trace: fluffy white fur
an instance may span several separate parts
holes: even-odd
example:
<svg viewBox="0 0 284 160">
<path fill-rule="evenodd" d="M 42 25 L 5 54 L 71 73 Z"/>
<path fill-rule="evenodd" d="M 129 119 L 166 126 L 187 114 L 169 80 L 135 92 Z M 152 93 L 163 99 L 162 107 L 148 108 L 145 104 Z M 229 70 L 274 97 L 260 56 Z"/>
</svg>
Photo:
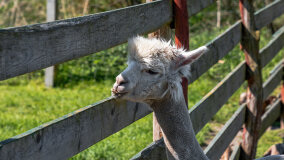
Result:
<svg viewBox="0 0 284 160">
<path fill-rule="evenodd" d="M 135 61 L 148 67 L 153 69 L 160 70 L 162 74 L 164 74 L 165 78 L 168 82 L 168 90 L 176 101 L 178 101 L 183 98 L 182 92 L 182 88 L 180 84 L 182 80 L 181 76 L 182 77 L 190 78 L 190 66 L 189 64 L 181 66 L 177 66 L 181 63 L 182 59 L 187 53 L 184 49 L 177 49 L 176 46 L 171 45 L 170 41 L 166 42 L 166 41 L 153 38 L 154 39 L 147 39 L 140 36 L 129 39 L 128 44 L 129 61 Z"/>
<path fill-rule="evenodd" d="M 112 90 L 113 95 L 119 98 L 125 99 L 137 102 L 143 102 L 148 104 L 153 110 L 156 116 L 158 122 L 162 129 L 164 140 L 166 145 L 167 157 L 170 160 L 182 160 L 186 159 L 199 160 L 209 160 L 207 158 L 195 137 L 195 135 L 185 102 L 183 99 L 181 82 L 183 77 L 190 78 L 190 63 L 196 59 L 201 55 L 208 50 L 206 47 L 201 47 L 193 51 L 187 52 L 182 49 L 178 49 L 169 43 L 162 40 L 154 39 L 148 39 L 141 37 L 135 37 L 129 40 L 129 46 L 128 51 L 129 53 L 128 66 L 122 73 L 118 75 Z M 283 156 L 274 156 L 276 157 L 264 158 L 265 159 L 283 159 Z"/>
<path fill-rule="evenodd" d="M 182 77 L 190 78 L 190 63 L 196 59 L 206 51 L 206 47 L 200 48 L 191 52 L 187 52 L 182 49 L 178 49 L 169 42 L 157 39 L 148 39 L 141 37 L 134 37 L 129 40 L 128 45 L 128 51 L 129 55 L 128 60 L 128 66 L 117 78 L 112 90 L 114 96 L 132 101 L 147 103 L 154 111 L 158 122 L 163 130 L 163 135 L 167 150 L 167 156 L 169 160 L 174 159 L 188 159 L 205 160 L 207 159 L 197 141 L 195 138 L 194 133 L 185 102 L 183 98 L 182 85 L 181 87 Z"/>
</svg>

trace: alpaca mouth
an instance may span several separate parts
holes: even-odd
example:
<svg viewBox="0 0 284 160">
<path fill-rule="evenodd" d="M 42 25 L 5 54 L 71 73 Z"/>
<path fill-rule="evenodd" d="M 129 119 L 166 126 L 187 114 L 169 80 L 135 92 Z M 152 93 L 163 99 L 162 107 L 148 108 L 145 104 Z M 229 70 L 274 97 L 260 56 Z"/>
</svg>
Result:
<svg viewBox="0 0 284 160">
<path fill-rule="evenodd" d="M 116 98 L 121 98 L 129 92 L 112 92 L 112 96 L 114 96 Z"/>
<path fill-rule="evenodd" d="M 120 98 L 127 94 L 129 92 L 120 92 L 116 89 L 118 88 L 112 88 L 111 92 L 112 90 L 112 96 L 116 98 Z"/>
</svg>

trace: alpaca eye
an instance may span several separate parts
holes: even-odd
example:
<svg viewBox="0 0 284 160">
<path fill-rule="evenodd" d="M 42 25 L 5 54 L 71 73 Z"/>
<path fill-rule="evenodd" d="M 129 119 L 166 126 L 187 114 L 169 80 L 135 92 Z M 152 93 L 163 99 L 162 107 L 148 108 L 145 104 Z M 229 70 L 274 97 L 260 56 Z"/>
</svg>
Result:
<svg viewBox="0 0 284 160">
<path fill-rule="evenodd" d="M 159 73 L 152 70 L 148 69 L 150 70 L 146 70 L 146 73 L 148 73 L 152 75 L 155 75 Z"/>
</svg>

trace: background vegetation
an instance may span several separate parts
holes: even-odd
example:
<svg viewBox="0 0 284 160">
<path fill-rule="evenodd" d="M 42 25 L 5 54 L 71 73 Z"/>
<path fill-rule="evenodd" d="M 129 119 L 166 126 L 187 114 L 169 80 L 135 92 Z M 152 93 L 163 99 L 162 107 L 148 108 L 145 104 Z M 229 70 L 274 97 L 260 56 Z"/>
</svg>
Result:
<svg viewBox="0 0 284 160">
<path fill-rule="evenodd" d="M 126 43 L 119 46 L 103 51 L 75 60 L 70 61 L 59 65 L 56 83 L 57 87 L 50 89 L 45 88 L 43 81 L 43 71 L 38 71 L 11 79 L 0 82 L 0 141 L 19 134 L 39 125 L 64 115 L 75 110 L 103 99 L 110 96 L 110 89 L 114 81 L 114 77 L 126 67 L 125 61 L 127 57 L 126 48 Z M 128 159 L 152 142 L 152 115 L 149 115 L 144 118 L 134 123 L 121 131 L 98 143 L 72 158 L 73 159 Z M 221 27 L 216 27 L 216 19 L 217 5 L 213 5 L 189 19 L 190 31 L 190 48 L 193 49 L 205 44 L 210 41 L 223 32 L 231 25 L 239 19 L 238 6 L 238 1 L 221 0 Z M 46 12 L 46 0 L 2 0 L 0 3 L 0 28 L 3 28 L 45 22 Z M 189 95 L 189 107 L 193 106 L 244 59 L 243 55 L 238 46 L 212 68 L 192 84 L 188 87 Z M 58 19 L 63 19 L 115 9 L 141 3 L 141 0 L 59 0 L 58 12 L 59 11 Z M 198 133 L 197 137 L 202 146 L 205 147 L 216 133 L 232 115 L 239 106 L 238 102 L 240 93 L 245 91 L 246 85 L 245 83 L 230 99 L 228 103 L 221 109 L 208 125 L 207 125 Z M 266 149 L 273 144 L 282 142 L 284 132 L 280 130 L 268 132 L 262 137 L 259 144 L 258 157 L 262 155 Z M 283 49 L 263 71 L 263 78 L 265 79 L 269 76 L 269 72 L 274 66 L 278 62 L 282 59 Z M 261 31 L 261 48 L 270 40 L 271 36 L 270 28 L 266 28 Z M 274 22 L 274 27 L 277 28 L 283 24 L 283 16 Z M 261 1 L 256 1 L 255 6 L 261 9 L 265 4 Z M 279 88 L 277 88 L 274 94 L 279 94 Z"/>
</svg>

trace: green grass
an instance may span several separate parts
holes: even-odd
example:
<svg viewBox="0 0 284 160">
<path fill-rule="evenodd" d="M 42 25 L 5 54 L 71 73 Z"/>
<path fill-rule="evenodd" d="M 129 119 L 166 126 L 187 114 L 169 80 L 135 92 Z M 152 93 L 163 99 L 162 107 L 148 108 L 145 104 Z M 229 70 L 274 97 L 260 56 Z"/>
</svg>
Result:
<svg viewBox="0 0 284 160">
<path fill-rule="evenodd" d="M 258 144 L 256 158 L 258 158 L 262 157 L 265 152 L 271 147 L 269 146 L 275 145 L 273 144 L 283 143 L 284 131 L 284 130 L 277 129 L 277 130 L 266 131 L 263 136 L 259 139 Z"/>
<path fill-rule="evenodd" d="M 47 89 L 44 86 L 41 74 L 43 73 L 37 72 L 35 78 L 29 78 L 29 75 L 19 77 L 9 80 L 0 83 L 0 141 L 26 131 L 39 125 L 62 116 L 68 113 L 103 99 L 110 96 L 110 89 L 114 80 L 94 81 L 82 79 L 71 85 L 63 85 L 57 88 Z M 71 159 L 128 159 L 152 142 L 152 115 L 149 115 L 144 118 L 123 129 L 123 130 L 103 140 L 77 155 Z M 204 96 L 244 59 L 243 53 L 239 49 L 237 45 L 230 53 L 222 59 L 225 63 L 218 63 L 212 68 L 193 83 L 188 88 L 189 107 L 191 107 L 199 101 Z M 245 91 L 246 85 L 245 83 L 228 101 L 213 118 L 211 122 L 206 125 L 197 135 L 198 140 L 204 147 L 214 135 L 216 126 L 221 127 L 233 114 L 239 107 L 238 102 L 240 93 Z M 192 49 L 204 44 L 213 39 L 225 30 L 225 28 L 221 29 L 214 29 L 205 31 L 199 34 L 192 34 L 190 44 Z M 264 70 L 263 76 L 265 80 L 268 76 L 269 72 L 282 57 L 282 54 L 278 54 Z M 270 35 L 265 30 L 261 42 L 262 48 L 269 40 Z M 260 148 L 265 145 L 260 142 Z M 116 49 L 112 49 L 114 53 Z M 71 67 L 66 70 L 73 69 Z M 274 133 L 270 134 L 274 137 Z"/>
<path fill-rule="evenodd" d="M 51 89 L 45 89 L 43 82 L 43 72 L 41 71 L 0 82 L 0 141 L 24 132 L 41 124 L 55 119 L 83 107 L 103 99 L 110 95 L 110 89 L 114 80 L 114 76 L 121 71 L 125 67 L 126 53 L 126 45 L 121 45 L 116 47 L 88 56 L 62 64 L 58 68 L 59 87 Z M 132 124 L 121 131 L 101 141 L 72 158 L 78 160 L 86 159 L 90 160 L 94 159 L 128 159 L 152 142 L 152 113 L 144 118 Z M 222 59 L 224 63 L 218 63 L 188 87 L 189 108 L 193 106 L 204 96 L 243 60 L 244 56 L 237 45 L 230 53 Z M 207 14 L 216 11 L 216 5 L 212 5 L 196 15 L 190 18 L 189 22 L 190 28 L 190 48 L 193 49 L 205 44 L 221 33 L 240 17 L 229 16 L 222 16 L 222 23 L 228 25 L 220 29 L 214 28 L 216 24 L 216 14 Z M 9 2 L 0 9 L 0 15 L 5 18 L 0 20 L 0 26 L 5 27 L 25 24 L 24 17 L 29 24 L 45 21 L 45 0 L 24 0 L 19 2 L 21 8 L 25 17 L 20 14 L 16 14 L 18 17 L 13 18 L 10 10 L 13 6 L 13 1 Z M 239 95 L 246 90 L 246 82 L 229 100 L 212 119 L 197 135 L 197 139 L 202 146 L 206 146 L 216 133 L 234 113 L 238 108 Z M 259 141 L 258 148 L 257 157 L 259 157 L 273 144 L 282 142 L 283 132 L 278 130 L 266 132 Z M 63 13 L 63 7 L 59 7 L 60 10 L 59 19 L 74 17 L 74 10 L 76 15 L 81 14 L 83 4 L 76 1 L 71 1 L 65 5 L 67 11 Z M 108 1 L 103 1 L 91 0 L 92 4 L 99 4 L 100 7 L 90 6 L 90 13 L 113 9 L 114 8 L 120 8 L 126 4 L 117 5 Z M 270 71 L 283 57 L 283 49 L 263 70 L 263 80 L 267 79 Z M 265 27 L 261 32 L 261 36 L 260 46 L 262 47 L 268 42 L 271 37 L 268 30 Z M 276 19 L 277 24 L 282 24 L 284 14 L 281 18 Z M 274 94 L 279 94 L 279 89 L 275 90 Z M 38 10 L 32 13 L 31 10 Z M 258 4 L 264 4 L 259 1 Z"/>
<path fill-rule="evenodd" d="M 0 140 L 3 140 L 37 126 L 43 123 L 54 119 L 62 116 L 68 113 L 93 103 L 109 96 L 110 94 L 110 88 L 111 84 L 110 80 L 105 83 L 96 84 L 94 83 L 82 83 L 74 88 L 70 88 L 62 89 L 63 88 L 47 89 L 45 88 L 43 83 L 40 79 L 38 80 L 33 80 L 25 85 L 0 85 L 0 100 L 1 98 L 0 107 Z"/>
<path fill-rule="evenodd" d="M 144 118 L 139 120 L 136 122 L 125 128 L 121 131 L 113 135 L 94 145 L 86 150 L 75 156 L 71 159 L 81 160 L 84 159 L 120 159 L 129 159 L 132 157 L 148 145 L 152 140 L 152 113 Z"/>
<path fill-rule="evenodd" d="M 15 85 L 0 85 L 0 100 L 1 98 L 0 107 L 0 141 L 1 141 L 26 131 L 32 128 L 62 116 L 68 113 L 103 99 L 110 96 L 110 89 L 113 82 L 109 81 L 96 83 L 92 82 L 83 82 L 74 87 L 63 89 L 62 88 L 46 89 L 41 79 L 33 80 L 25 84 Z M 143 148 L 147 146 L 152 139 L 152 128 L 151 124 L 152 120 L 152 115 L 149 115 L 144 118 L 136 122 L 110 137 L 96 144 L 90 148 L 76 156 L 72 159 L 119 159 L 120 157 L 129 158 Z"/>
</svg>

